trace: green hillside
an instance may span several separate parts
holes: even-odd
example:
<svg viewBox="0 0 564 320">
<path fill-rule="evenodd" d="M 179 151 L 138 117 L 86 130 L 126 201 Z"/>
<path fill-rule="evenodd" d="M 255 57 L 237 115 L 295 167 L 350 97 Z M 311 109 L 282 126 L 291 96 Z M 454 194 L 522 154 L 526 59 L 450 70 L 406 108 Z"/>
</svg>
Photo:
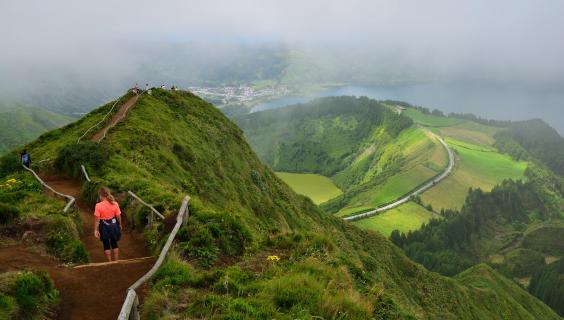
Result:
<svg viewBox="0 0 564 320">
<path fill-rule="evenodd" d="M 181 229 L 174 251 L 152 281 L 142 305 L 142 317 L 147 319 L 178 318 L 247 319 L 317 319 L 560 319 L 552 310 L 495 271 L 485 266 L 474 267 L 453 279 L 430 272 L 407 258 L 397 247 L 377 233 L 362 230 L 338 218 L 324 214 L 307 198 L 297 195 L 267 167 L 263 165 L 245 141 L 241 130 L 214 107 L 189 93 L 154 90 L 152 95 L 142 95 L 125 120 L 112 129 L 103 144 L 76 143 L 76 139 L 108 110 L 108 105 L 94 111 L 84 118 L 63 128 L 45 134 L 27 147 L 38 158 L 54 157 L 57 169 L 79 177 L 77 167 L 82 163 L 86 164 L 95 180 L 94 185 L 84 184 L 85 197 L 100 183 L 110 186 L 119 195 L 129 189 L 134 190 L 150 203 L 155 203 L 167 216 L 174 215 L 183 194 L 192 195 L 188 225 Z M 167 232 L 163 225 L 158 224 L 145 234 L 156 250 Z M 135 210 L 122 203 L 126 211 L 142 225 L 144 212 Z M 328 162 L 338 168 L 339 161 L 328 158 Z M 42 170 L 56 170 L 48 162 Z M 72 152 L 75 158 L 58 157 Z M 346 154 L 346 150 L 336 149 L 335 154 Z M 343 120 L 338 126 L 351 123 Z M 276 255 L 280 260 L 269 258 Z"/>
<path fill-rule="evenodd" d="M 41 109 L 22 106 L 13 106 L 11 107 L 0 105 L 0 155 L 1 155 L 16 147 L 20 146 L 36 138 L 42 133 L 61 126 L 70 122 L 72 118 L 47 111 Z"/>
<path fill-rule="evenodd" d="M 407 193 L 442 171 L 447 164 L 447 153 L 434 136 L 427 131 L 414 126 L 407 117 L 401 116 L 383 104 L 371 99 L 350 97 L 332 97 L 313 100 L 306 104 L 259 112 L 234 118 L 236 122 L 240 125 L 251 145 L 261 158 L 275 170 L 302 173 L 316 173 L 331 178 L 344 194 L 324 203 L 322 207 L 325 211 L 343 216 L 387 203 Z"/>
</svg>

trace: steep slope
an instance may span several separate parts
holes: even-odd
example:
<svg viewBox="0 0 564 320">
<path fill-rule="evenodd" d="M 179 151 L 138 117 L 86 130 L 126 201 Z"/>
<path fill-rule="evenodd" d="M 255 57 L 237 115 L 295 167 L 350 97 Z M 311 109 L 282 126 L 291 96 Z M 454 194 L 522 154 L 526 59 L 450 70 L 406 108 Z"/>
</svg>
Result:
<svg viewBox="0 0 564 320">
<path fill-rule="evenodd" d="M 522 286 L 528 287 L 532 277 L 550 268 L 550 263 L 562 257 L 564 205 L 564 190 L 561 177 L 555 175 L 561 166 L 564 141 L 555 130 L 540 120 L 533 120 L 518 122 L 486 120 L 472 115 L 451 115 L 447 117 L 438 112 L 430 112 L 423 108 L 405 105 L 414 121 L 425 122 L 435 130 L 446 136 L 459 158 L 454 175 L 441 184 L 421 196 L 422 202 L 435 208 L 454 209 L 442 212 L 444 219 L 430 222 L 419 230 L 403 234 L 397 230 L 390 233 L 393 241 L 404 248 L 409 256 L 432 270 L 448 275 L 454 274 L 475 263 L 486 262 Z M 528 290 L 559 312 L 563 304 L 558 300 L 555 282 L 543 280 L 544 284 L 538 290 L 530 286 Z M 526 181 L 522 184 L 503 180 L 507 178 Z M 469 186 L 475 190 L 467 194 Z M 558 278 L 548 271 L 549 277 Z M 457 118 L 464 122 L 453 123 Z M 402 231 L 402 225 L 395 228 Z M 371 225 L 369 220 L 364 225 Z M 539 284 L 538 277 L 535 286 Z"/>
<path fill-rule="evenodd" d="M 512 123 L 507 129 L 496 134 L 496 146 L 518 159 L 522 158 L 527 159 L 534 158 L 543 163 L 551 169 L 557 175 L 564 176 L 564 138 L 559 135 L 557 131 L 541 120 L 536 119 L 532 120 Z"/>
<path fill-rule="evenodd" d="M 180 230 L 175 252 L 152 281 L 149 295 L 142 304 L 145 318 L 270 318 L 287 319 L 322 317 L 326 318 L 385 319 L 395 318 L 490 319 L 559 319 L 550 309 L 518 287 L 506 284 L 501 276 L 491 269 L 468 270 L 463 280 L 453 279 L 430 272 L 406 258 L 398 248 L 376 233 L 363 231 L 339 219 L 322 213 L 309 199 L 296 195 L 269 168 L 262 164 L 243 138 L 242 131 L 218 110 L 190 93 L 154 90 L 152 95 L 141 96 L 126 118 L 110 130 L 101 144 L 76 143 L 76 139 L 104 116 L 110 106 L 105 106 L 69 126 L 44 135 L 28 147 L 36 158 L 57 158 L 58 168 L 72 175 L 81 163 L 85 163 L 96 180 L 92 185 L 86 184 L 83 193 L 86 199 L 96 184 L 107 184 L 119 194 L 131 189 L 170 216 L 185 193 L 192 196 L 188 225 Z M 158 248 L 168 229 L 166 222 L 146 231 L 152 245 Z M 124 204 L 129 219 L 143 226 L 146 212 Z M 60 158 L 72 150 L 72 158 Z M 53 170 L 46 161 L 44 170 Z"/>
<path fill-rule="evenodd" d="M 447 164 L 447 153 L 437 139 L 429 132 L 413 126 L 409 119 L 397 114 L 393 109 L 378 102 L 364 97 L 359 98 L 342 96 L 317 99 L 308 103 L 236 117 L 235 121 L 241 126 L 254 149 L 264 161 L 278 171 L 287 171 L 299 173 L 317 173 L 331 178 L 345 194 L 325 202 L 322 206 L 326 211 L 344 216 L 368 209 L 383 205 L 399 198 L 440 173 Z"/>
<path fill-rule="evenodd" d="M 64 125 L 72 121 L 72 118 L 36 108 L 21 106 L 13 106 L 11 107 L 0 105 L 0 155 L 1 155 L 14 148 L 22 145 L 36 138 L 42 133 Z"/>
</svg>

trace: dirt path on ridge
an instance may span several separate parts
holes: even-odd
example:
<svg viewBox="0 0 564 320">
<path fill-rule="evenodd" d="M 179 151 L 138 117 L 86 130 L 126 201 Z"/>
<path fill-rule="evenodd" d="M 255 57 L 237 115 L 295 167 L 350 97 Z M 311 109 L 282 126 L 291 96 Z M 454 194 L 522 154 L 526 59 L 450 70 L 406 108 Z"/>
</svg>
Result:
<svg viewBox="0 0 564 320">
<path fill-rule="evenodd" d="M 90 261 L 95 263 L 106 261 L 103 251 L 101 241 L 94 237 L 94 208 L 86 205 L 80 198 L 80 184 L 64 176 L 42 176 L 41 178 L 49 185 L 59 192 L 75 197 L 83 224 L 83 231 L 81 235 L 81 240 L 90 256 Z M 124 225 L 121 239 L 119 243 L 121 259 L 128 259 L 144 257 L 149 254 L 145 241 L 141 235 L 128 229 L 128 225 Z M 127 219 L 123 219 L 124 224 Z"/>
<path fill-rule="evenodd" d="M 57 191 L 75 197 L 83 225 L 81 240 L 89 254 L 91 263 L 74 267 L 66 267 L 52 257 L 30 247 L 19 244 L 0 247 L 0 272 L 15 271 L 24 269 L 41 270 L 48 272 L 60 294 L 60 304 L 57 313 L 58 319 L 67 320 L 95 320 L 116 319 L 126 295 L 126 289 L 136 281 L 151 268 L 155 261 L 155 257 L 149 257 L 149 251 L 142 236 L 136 232 L 128 229 L 125 224 L 120 243 L 120 262 L 105 263 L 101 241 L 95 238 L 93 234 L 94 220 L 93 209 L 83 202 L 80 198 L 81 185 L 67 176 L 40 176 L 45 182 Z M 127 112 L 137 101 L 138 96 L 134 96 L 123 105 L 107 126 L 94 135 L 92 141 L 100 141 L 108 131 L 126 116 Z M 144 293 L 143 288 L 138 293 L 142 299 Z"/>
<path fill-rule="evenodd" d="M 104 138 L 108 131 L 123 119 L 127 114 L 130 108 L 134 106 L 138 99 L 140 95 L 136 95 L 132 97 L 122 105 L 120 107 L 118 111 L 112 118 L 110 122 L 102 129 L 94 135 L 90 140 L 94 142 L 98 142 Z"/>
</svg>

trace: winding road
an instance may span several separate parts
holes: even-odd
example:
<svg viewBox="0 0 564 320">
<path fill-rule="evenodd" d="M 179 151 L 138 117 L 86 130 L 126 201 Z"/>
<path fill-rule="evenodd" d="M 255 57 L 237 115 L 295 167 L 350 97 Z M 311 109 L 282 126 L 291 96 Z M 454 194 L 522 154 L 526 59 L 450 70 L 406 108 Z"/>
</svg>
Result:
<svg viewBox="0 0 564 320">
<path fill-rule="evenodd" d="M 391 209 L 401 205 L 409 201 L 412 196 L 416 196 L 426 191 L 431 188 L 435 185 L 449 176 L 452 172 L 454 168 L 454 164 L 455 160 L 454 153 L 449 147 L 443 138 L 429 131 L 443 146 L 446 150 L 448 154 L 448 163 L 447 168 L 443 172 L 436 176 L 430 181 L 411 192 L 407 195 L 396 201 L 385 206 L 374 209 L 363 213 L 350 216 L 343 218 L 346 221 L 352 221 L 362 219 L 373 216 L 377 214 Z"/>
</svg>

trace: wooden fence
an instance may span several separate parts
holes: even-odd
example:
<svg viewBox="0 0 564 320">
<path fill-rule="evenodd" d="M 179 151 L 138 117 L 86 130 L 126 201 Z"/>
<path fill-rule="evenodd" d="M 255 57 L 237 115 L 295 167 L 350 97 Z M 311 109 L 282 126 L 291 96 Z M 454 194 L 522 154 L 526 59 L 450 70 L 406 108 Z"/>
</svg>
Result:
<svg viewBox="0 0 564 320">
<path fill-rule="evenodd" d="M 25 166 L 23 166 L 23 168 L 33 174 L 33 175 L 43 187 L 47 189 L 53 193 L 54 195 L 68 200 L 67 205 L 63 208 L 63 213 L 65 213 L 75 204 L 76 200 L 74 197 L 66 194 L 61 193 L 55 190 L 50 186 L 44 182 L 34 170 Z"/>
<path fill-rule="evenodd" d="M 148 225 L 151 226 L 155 220 L 155 216 L 157 216 L 162 219 L 165 219 L 164 215 L 162 214 L 153 206 L 149 204 L 142 199 L 137 195 L 131 191 L 128 191 L 128 195 L 132 197 L 135 201 L 137 201 L 150 209 L 150 213 L 148 219 Z M 88 182 L 91 182 L 91 180 L 84 165 L 81 165 L 81 170 L 85 178 Z"/>
<path fill-rule="evenodd" d="M 163 263 L 171 247 L 177 233 L 188 217 L 189 212 L 188 207 L 188 203 L 191 197 L 186 196 L 183 200 L 176 219 L 176 223 L 172 231 L 169 235 L 166 243 L 161 251 L 157 260 L 151 269 L 131 286 L 128 288 L 126 297 L 117 320 L 136 320 L 140 319 L 139 312 L 139 299 L 136 290 L 149 280 L 153 276 Z"/>
</svg>

